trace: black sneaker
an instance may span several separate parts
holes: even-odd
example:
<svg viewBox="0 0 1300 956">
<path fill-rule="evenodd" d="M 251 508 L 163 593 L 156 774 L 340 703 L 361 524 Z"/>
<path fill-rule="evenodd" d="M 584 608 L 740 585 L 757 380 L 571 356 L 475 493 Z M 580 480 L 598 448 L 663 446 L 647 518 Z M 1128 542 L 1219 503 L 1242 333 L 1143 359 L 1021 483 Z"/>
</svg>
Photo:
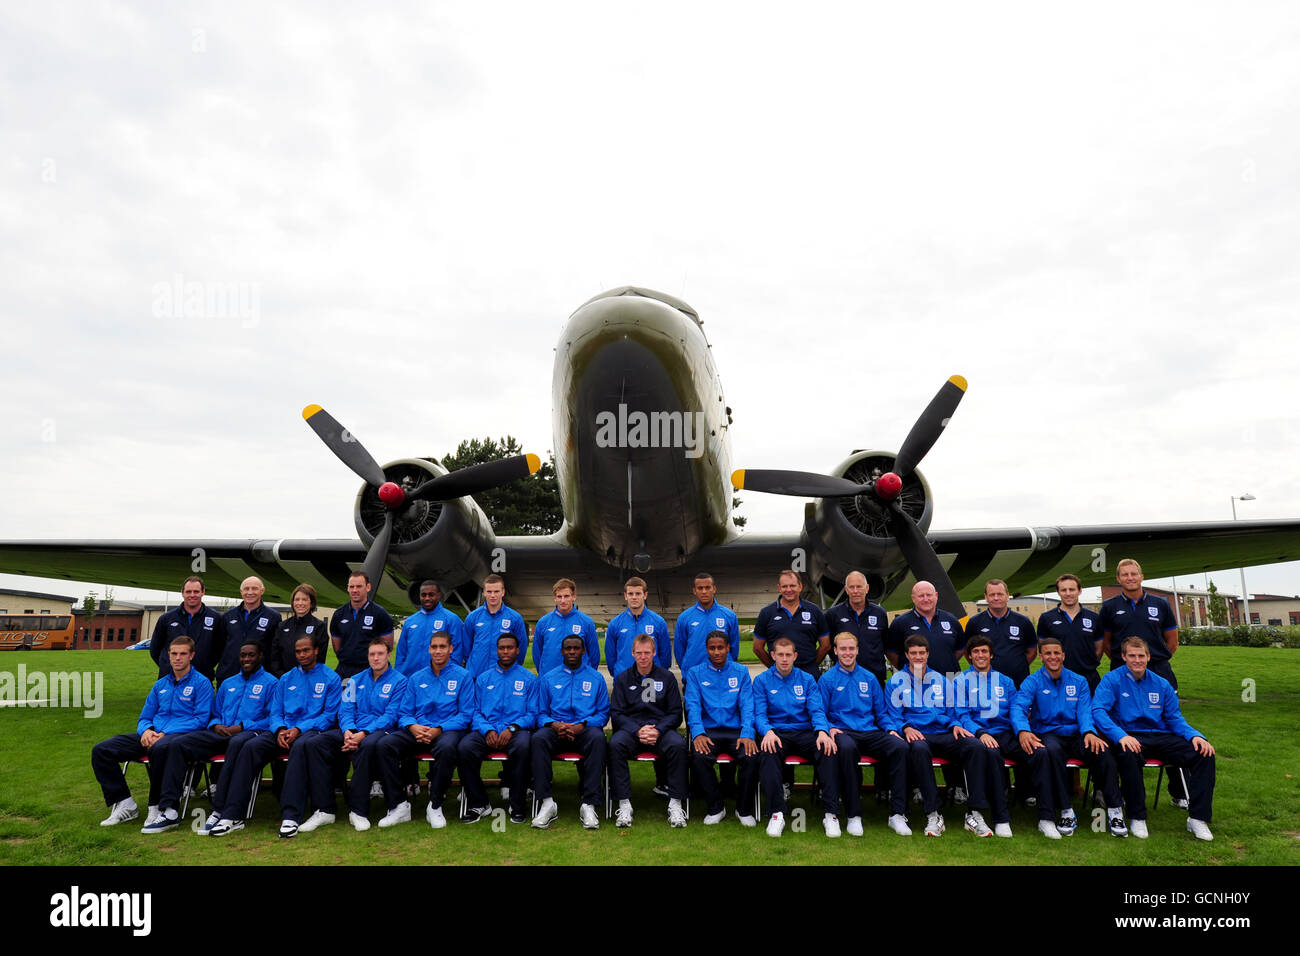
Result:
<svg viewBox="0 0 1300 956">
<path fill-rule="evenodd" d="M 476 808 L 470 807 L 459 818 L 461 823 L 466 824 L 472 824 L 478 822 L 483 818 L 491 815 L 491 807 L 486 807 Z"/>
<path fill-rule="evenodd" d="M 528 818 L 522 811 L 511 811 L 509 818 L 511 823 L 520 824 L 527 822 Z"/>
</svg>

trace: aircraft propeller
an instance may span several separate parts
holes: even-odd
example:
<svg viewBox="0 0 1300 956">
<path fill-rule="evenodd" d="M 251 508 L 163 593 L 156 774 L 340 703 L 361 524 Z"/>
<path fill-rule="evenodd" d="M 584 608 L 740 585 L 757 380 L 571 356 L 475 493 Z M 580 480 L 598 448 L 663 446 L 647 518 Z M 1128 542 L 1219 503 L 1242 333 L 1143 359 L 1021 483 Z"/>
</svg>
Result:
<svg viewBox="0 0 1300 956">
<path fill-rule="evenodd" d="M 356 437 L 319 405 L 309 405 L 302 411 L 305 421 L 336 457 L 376 490 L 379 498 L 385 506 L 384 524 L 372 542 L 363 565 L 372 585 L 372 594 L 377 593 L 386 562 L 392 535 L 394 514 L 410 501 L 430 499 L 443 501 L 484 491 L 537 472 L 541 464 L 539 456 L 527 454 L 470 466 L 425 481 L 409 492 L 397 484 L 387 480 L 382 469 Z"/>
<path fill-rule="evenodd" d="M 910 476 L 941 435 L 965 393 L 967 382 L 961 375 L 954 375 L 948 379 L 916 420 L 895 457 L 894 470 L 861 485 L 840 477 L 788 470 L 738 470 L 732 474 L 733 486 L 739 489 L 800 497 L 819 497 L 823 498 L 869 496 L 880 505 L 887 524 L 916 580 L 929 580 L 938 591 L 938 606 L 961 618 L 965 616 L 964 607 L 941 562 L 916 522 L 902 507 L 898 499 L 905 478 Z"/>
</svg>

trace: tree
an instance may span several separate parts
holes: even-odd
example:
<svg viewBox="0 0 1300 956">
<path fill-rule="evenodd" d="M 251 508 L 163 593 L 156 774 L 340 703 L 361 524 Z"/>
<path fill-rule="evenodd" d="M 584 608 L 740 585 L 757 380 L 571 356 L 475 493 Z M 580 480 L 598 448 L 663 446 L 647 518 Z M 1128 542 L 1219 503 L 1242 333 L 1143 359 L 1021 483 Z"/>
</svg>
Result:
<svg viewBox="0 0 1300 956">
<path fill-rule="evenodd" d="M 548 452 L 548 461 L 543 463 L 536 474 L 474 495 L 474 499 L 483 509 L 490 521 L 494 532 L 499 535 L 541 535 L 554 533 L 560 528 L 563 517 L 555 471 L 553 454 Z M 441 464 L 450 471 L 523 453 L 520 443 L 510 435 L 497 440 L 489 438 L 461 441 L 455 452 L 442 457 Z"/>
<path fill-rule="evenodd" d="M 92 643 L 93 627 L 94 620 L 98 607 L 96 593 L 92 590 L 83 598 L 82 605 L 83 614 L 85 615 L 85 625 L 86 647 L 89 649 Z M 74 647 L 76 646 L 74 637 Z"/>
<path fill-rule="evenodd" d="M 746 516 L 733 515 L 732 521 L 736 528 L 743 529 L 747 521 Z M 737 511 L 742 503 L 742 500 L 737 497 L 733 497 L 732 504 L 732 508 L 733 512 Z"/>
<path fill-rule="evenodd" d="M 1228 611 L 1226 599 L 1220 595 L 1213 581 L 1208 584 L 1208 596 L 1209 614 L 1212 624 L 1216 626 L 1226 626 L 1228 622 Z"/>
</svg>

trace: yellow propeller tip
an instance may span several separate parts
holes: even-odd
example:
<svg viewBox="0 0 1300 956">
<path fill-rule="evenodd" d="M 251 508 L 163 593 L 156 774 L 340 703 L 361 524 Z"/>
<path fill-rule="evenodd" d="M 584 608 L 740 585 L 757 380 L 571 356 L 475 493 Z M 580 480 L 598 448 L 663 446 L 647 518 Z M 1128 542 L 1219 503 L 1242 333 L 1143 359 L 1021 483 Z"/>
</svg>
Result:
<svg viewBox="0 0 1300 956">
<path fill-rule="evenodd" d="M 966 391 L 968 386 L 967 380 L 962 375 L 953 375 L 947 380 L 962 391 Z"/>
<path fill-rule="evenodd" d="M 529 452 L 526 456 L 529 472 L 531 474 L 536 474 L 541 466 L 541 459 L 536 455 Z"/>
<path fill-rule="evenodd" d="M 743 490 L 744 484 L 745 470 L 741 469 L 733 472 L 731 476 L 731 480 L 734 488 Z"/>
<path fill-rule="evenodd" d="M 305 420 L 310 418 L 317 413 L 323 410 L 321 406 L 316 404 L 312 404 L 305 407 L 302 413 Z"/>
</svg>

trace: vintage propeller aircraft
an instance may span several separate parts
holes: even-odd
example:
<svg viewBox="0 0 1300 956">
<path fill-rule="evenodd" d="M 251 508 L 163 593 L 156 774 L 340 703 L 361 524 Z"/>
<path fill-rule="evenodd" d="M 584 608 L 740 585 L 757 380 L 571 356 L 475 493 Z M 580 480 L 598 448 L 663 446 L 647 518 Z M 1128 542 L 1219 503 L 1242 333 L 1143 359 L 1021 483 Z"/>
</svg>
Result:
<svg viewBox="0 0 1300 956">
<path fill-rule="evenodd" d="M 828 476 L 796 471 L 732 470 L 728 435 L 733 423 L 699 316 L 674 296 L 625 286 L 595 296 L 572 313 L 556 349 L 552 398 L 555 460 L 564 516 L 561 530 L 549 536 L 496 536 L 473 494 L 536 472 L 540 459 L 526 455 L 448 472 L 432 458 L 406 458 L 380 466 L 356 437 L 318 405 L 304 409 L 304 418 L 329 449 L 364 481 L 353 508 L 359 539 L 83 540 L 0 542 L 0 572 L 170 590 L 201 565 L 209 593 L 236 596 L 241 578 L 254 573 L 266 582 L 268 600 L 285 600 L 300 581 L 315 585 L 324 605 L 344 603 L 348 571 L 364 567 L 380 584 L 379 599 L 400 615 L 421 579 L 437 579 L 452 605 L 474 606 L 482 577 L 494 570 L 506 575 L 509 602 L 531 620 L 552 607 L 551 584 L 562 575 L 578 581 L 581 607 L 600 620 L 622 608 L 622 581 L 634 572 L 649 580 L 652 606 L 673 614 L 692 603 L 691 583 L 697 570 L 711 571 L 719 585 L 719 598 L 747 617 L 774 598 L 777 571 L 791 566 L 804 572 L 814 600 L 834 601 L 851 569 L 865 572 L 875 601 L 903 608 L 915 579 L 934 581 L 943 607 L 961 615 L 960 598 L 975 598 L 989 577 L 1005 578 L 1014 594 L 1050 589 L 1059 573 L 1074 572 L 1088 585 L 1114 582 L 1114 562 L 1135 556 L 1151 578 L 1300 558 L 1300 521 L 1025 527 L 931 532 L 932 493 L 917 467 L 936 443 L 965 392 L 965 379 L 950 377 L 911 427 L 898 451 L 856 450 Z M 733 488 L 809 498 L 802 529 L 788 534 L 739 534 L 730 519 Z"/>
</svg>

